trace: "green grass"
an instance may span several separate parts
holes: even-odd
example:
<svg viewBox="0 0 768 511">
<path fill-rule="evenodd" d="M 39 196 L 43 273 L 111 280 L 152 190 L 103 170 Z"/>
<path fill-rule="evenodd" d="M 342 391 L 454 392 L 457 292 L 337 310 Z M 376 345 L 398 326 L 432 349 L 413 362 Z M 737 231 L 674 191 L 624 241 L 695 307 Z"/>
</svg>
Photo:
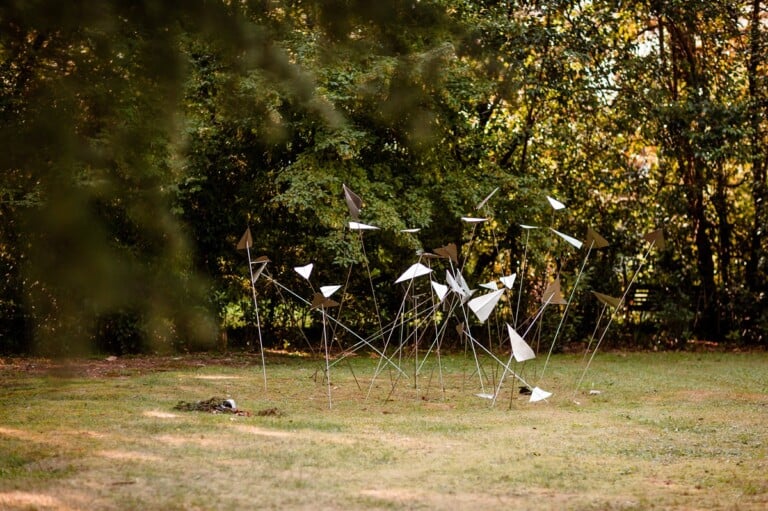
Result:
<svg viewBox="0 0 768 511">
<path fill-rule="evenodd" d="M 332 367 L 332 409 L 318 360 L 274 355 L 267 359 L 268 389 L 264 390 L 259 357 L 241 355 L 213 358 L 196 357 L 94 361 L 42 371 L 55 363 L 7 359 L 0 369 L 0 509 L 171 509 L 479 509 L 483 508 L 604 510 L 609 509 L 766 509 L 768 503 L 768 353 L 636 353 L 598 355 L 577 394 L 574 388 L 583 368 L 581 356 L 556 355 L 541 378 L 541 361 L 523 368 L 523 378 L 555 394 L 545 403 L 528 403 L 509 379 L 495 407 L 473 395 L 481 390 L 473 361 L 461 356 L 443 357 L 443 391 L 435 359 L 426 363 L 415 390 L 411 375 L 392 390 L 393 374 L 386 370 L 369 386 L 378 361 L 360 356 Z M 176 402 L 203 400 L 214 396 L 233 397 L 241 408 L 255 413 L 248 417 L 173 410 Z M 498 369 L 486 361 L 482 368 L 490 380 L 498 377 Z M 275 408 L 279 415 L 258 416 L 256 412 Z"/>
</svg>

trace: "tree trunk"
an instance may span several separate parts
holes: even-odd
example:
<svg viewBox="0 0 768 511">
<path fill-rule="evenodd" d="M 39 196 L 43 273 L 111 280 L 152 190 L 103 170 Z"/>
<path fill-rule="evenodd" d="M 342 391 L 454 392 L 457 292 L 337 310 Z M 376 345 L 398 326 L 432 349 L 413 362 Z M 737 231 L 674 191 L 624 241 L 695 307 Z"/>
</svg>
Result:
<svg viewBox="0 0 768 511">
<path fill-rule="evenodd" d="M 684 169 L 684 182 L 687 199 L 687 209 L 693 226 L 697 268 L 701 285 L 699 300 L 702 305 L 700 319 L 697 323 L 697 334 L 712 340 L 719 340 L 722 334 L 719 324 L 717 289 L 714 278 L 715 270 L 713 246 L 710 233 L 713 226 L 706 216 L 705 198 L 704 194 L 705 182 L 702 169 L 704 164 L 689 156 L 686 161 L 680 161 L 681 165 Z"/>
<path fill-rule="evenodd" d="M 760 277 L 761 269 L 761 260 L 765 257 L 762 242 L 766 223 L 766 201 L 768 201 L 768 188 L 766 184 L 766 168 L 768 164 L 768 155 L 765 150 L 766 137 L 761 124 L 763 117 L 766 113 L 766 105 L 764 77 L 760 75 L 760 64 L 764 58 L 764 40 L 761 28 L 761 0 L 753 0 L 752 5 L 750 36 L 750 52 L 747 72 L 750 107 L 750 118 L 752 130 L 751 140 L 752 194 L 754 216 L 749 235 L 749 250 L 745 270 L 745 277 L 749 288 L 754 294 L 765 290 L 765 281 Z"/>
<path fill-rule="evenodd" d="M 716 172 L 716 183 L 715 194 L 713 198 L 713 202 L 717 216 L 717 230 L 719 241 L 717 253 L 718 267 L 721 285 L 727 292 L 731 282 L 730 273 L 732 254 L 732 244 L 731 240 L 733 227 L 729 221 L 728 215 L 729 211 L 728 202 L 728 189 L 727 178 L 722 162 L 718 162 Z"/>
</svg>

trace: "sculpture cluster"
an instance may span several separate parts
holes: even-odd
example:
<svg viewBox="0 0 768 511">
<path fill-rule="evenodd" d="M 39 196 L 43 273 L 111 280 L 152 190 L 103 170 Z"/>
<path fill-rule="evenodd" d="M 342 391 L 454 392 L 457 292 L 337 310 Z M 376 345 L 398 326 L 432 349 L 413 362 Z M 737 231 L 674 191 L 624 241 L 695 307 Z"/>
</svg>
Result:
<svg viewBox="0 0 768 511">
<path fill-rule="evenodd" d="M 510 376 L 518 380 L 531 403 L 551 398 L 551 393 L 527 382 L 513 363 L 522 364 L 538 356 L 524 338 L 549 306 L 559 306 L 561 310 L 560 322 L 552 340 L 539 380 L 543 377 L 575 291 L 592 250 L 607 247 L 609 242 L 591 228 L 587 230 L 585 242 L 549 227 L 550 231 L 578 251 L 587 245 L 587 252 L 569 297 L 563 296 L 558 275 L 547 285 L 536 313 L 524 321 L 518 322 L 519 299 L 523 291 L 523 281 L 514 272 L 478 286 L 489 291 L 480 295 L 469 286 L 462 273 L 457 247 L 452 243 L 436 249 L 432 253 L 420 252 L 416 261 L 392 282 L 405 287 L 403 298 L 395 320 L 384 326 L 379 319 L 380 330 L 367 336 L 356 333 L 328 312 L 341 304 L 333 296 L 341 289 L 340 297 L 345 295 L 341 285 L 333 284 L 315 287 L 311 280 L 314 265 L 310 263 L 293 269 L 309 284 L 313 294 L 309 300 L 282 284 L 267 271 L 268 257 L 251 258 L 252 236 L 248 228 L 241 238 L 236 248 L 246 251 L 250 270 L 250 280 L 258 328 L 265 388 L 267 383 L 257 297 L 257 282 L 263 277 L 318 313 L 322 322 L 322 345 L 325 356 L 325 374 L 329 406 L 332 406 L 330 375 L 331 367 L 350 354 L 366 347 L 378 355 L 378 362 L 368 390 L 369 395 L 376 379 L 388 367 L 397 375 L 393 382 L 391 395 L 398 381 L 411 378 L 417 387 L 419 373 L 428 357 L 436 354 L 442 383 L 442 367 L 439 363 L 440 347 L 450 318 L 456 318 L 459 332 L 473 355 L 480 385 L 478 396 L 495 404 L 506 378 Z M 473 337 L 468 309 L 482 325 L 489 319 L 503 295 L 514 291 L 517 281 L 518 305 L 512 324 L 506 323 L 510 354 L 507 361 Z M 593 291 L 593 295 L 603 306 L 595 332 L 587 347 L 587 353 L 592 351 L 574 391 L 575 395 L 616 313 L 621 307 L 637 275 L 638 268 L 620 298 Z M 344 197 L 350 213 L 349 230 L 358 232 L 361 245 L 364 232 L 380 228 L 359 221 L 364 201 L 343 184 Z M 339 357 L 331 358 L 330 340 L 340 327 L 356 339 L 356 343 Z M 502 369 L 501 377 L 493 384 L 488 382 L 480 365 L 478 352 L 482 352 Z M 656 230 L 643 237 L 649 245 L 643 261 L 653 247 L 664 248 L 663 231 Z M 431 262 L 435 258 L 446 262 L 445 281 L 439 283 Z M 472 228 L 472 237 L 476 227 L 489 218 L 467 216 L 460 219 Z M 429 278 L 429 293 L 415 294 L 417 282 Z M 409 375 L 402 366 L 404 356 L 415 361 L 413 374 Z M 555 212 L 565 208 L 563 203 L 551 197 L 546 198 Z M 475 208 L 481 210 L 498 190 L 498 187 Z M 600 322 L 607 310 L 612 311 L 602 328 Z M 538 226 L 520 225 L 527 233 Z M 405 229 L 401 232 L 417 233 L 420 229 Z M 527 325 L 525 332 L 519 333 L 517 328 Z M 426 347 L 420 360 L 420 347 Z"/>
</svg>

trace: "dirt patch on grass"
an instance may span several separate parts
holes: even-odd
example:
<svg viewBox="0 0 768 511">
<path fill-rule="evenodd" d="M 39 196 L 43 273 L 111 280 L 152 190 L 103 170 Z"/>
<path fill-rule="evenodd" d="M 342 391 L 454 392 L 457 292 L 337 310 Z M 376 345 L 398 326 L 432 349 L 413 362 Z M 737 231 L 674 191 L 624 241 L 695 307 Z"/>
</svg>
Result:
<svg viewBox="0 0 768 511">
<path fill-rule="evenodd" d="M 239 425 L 234 428 L 241 432 L 261 436 L 276 438 L 301 438 L 303 434 L 296 432 L 285 431 L 279 430 L 274 430 L 253 426 Z M 303 437 L 307 438 L 310 436 L 305 434 Z"/>
<path fill-rule="evenodd" d="M 162 461 L 161 457 L 154 455 L 145 453 L 120 450 L 105 450 L 96 452 L 97 455 L 110 459 L 125 461 L 140 461 L 153 462 Z"/>
<path fill-rule="evenodd" d="M 678 392 L 678 395 L 684 400 L 688 402 L 708 402 L 728 400 L 731 401 L 745 401 L 757 403 L 768 403 L 768 395 L 760 393 L 754 393 L 735 391 L 718 391 L 696 390 L 687 390 Z"/>
<path fill-rule="evenodd" d="M 44 433 L 38 433 L 30 431 L 12 428 L 0 427 L 0 435 L 9 437 L 26 442 L 58 446 L 69 446 L 69 441 L 68 436 L 76 435 L 81 436 L 93 436 L 98 438 L 101 434 L 84 431 L 80 432 L 59 432 L 55 435 Z"/>
<path fill-rule="evenodd" d="M 253 365 L 261 365 L 261 358 L 255 354 L 243 353 L 228 355 L 208 354 L 176 356 L 135 356 L 61 360 L 42 358 L 0 358 L 0 378 L 18 373 L 30 375 L 49 375 L 57 377 L 117 377 L 156 372 L 197 368 L 203 368 L 208 366 L 241 368 Z M 240 377 L 221 375 L 198 375 L 203 379 L 227 379 Z"/>
<path fill-rule="evenodd" d="M 191 434 L 185 435 L 164 435 L 153 436 L 153 440 L 166 444 L 174 446 L 195 445 L 206 448 L 213 447 L 217 448 L 221 446 L 222 442 L 221 438 L 217 438 L 207 437 L 203 435 L 195 435 Z"/>
<path fill-rule="evenodd" d="M 58 499 L 49 495 L 43 494 L 18 491 L 11 491 L 13 492 L 0 493 L 0 508 L 5 510 L 24 509 L 67 511 L 75 509 L 67 506 Z"/>
<path fill-rule="evenodd" d="M 151 410 L 153 411 L 145 411 L 142 415 L 146 417 L 169 419 L 179 418 L 179 415 L 173 413 Z"/>
<path fill-rule="evenodd" d="M 595 509 L 602 508 L 605 503 L 601 498 L 585 499 L 581 496 L 565 492 L 556 492 L 549 490 L 528 489 L 512 490 L 508 493 L 503 494 L 493 493 L 471 493 L 463 492 L 419 490 L 411 488 L 394 488 L 367 489 L 362 491 L 361 495 L 387 504 L 397 508 L 402 507 L 413 508 L 416 502 L 416 508 L 439 509 L 486 509 L 497 508 L 501 505 L 513 508 L 523 508 L 527 509 L 530 502 L 536 501 L 538 509 L 567 509 L 581 506 L 574 506 L 578 501 L 591 500 L 593 502 L 582 502 L 587 506 L 596 505 Z M 635 508 L 637 503 L 628 498 L 625 502 L 614 502 L 606 508 L 612 509 Z"/>
<path fill-rule="evenodd" d="M 272 429 L 249 425 L 236 425 L 232 428 L 238 432 L 276 439 L 289 439 L 297 441 L 310 442 L 320 441 L 329 444 L 340 444 L 353 445 L 360 442 L 360 438 L 356 436 L 352 436 L 338 433 L 333 433 L 311 430 L 299 430 L 291 431 Z"/>
<path fill-rule="evenodd" d="M 12 428 L 0 427 L 0 435 L 3 435 L 26 441 L 40 443 L 56 445 L 68 445 L 69 441 L 68 437 L 104 438 L 104 434 L 99 432 L 84 430 L 76 430 L 58 431 L 55 436 L 48 433 L 37 433 L 30 431 Z"/>
</svg>

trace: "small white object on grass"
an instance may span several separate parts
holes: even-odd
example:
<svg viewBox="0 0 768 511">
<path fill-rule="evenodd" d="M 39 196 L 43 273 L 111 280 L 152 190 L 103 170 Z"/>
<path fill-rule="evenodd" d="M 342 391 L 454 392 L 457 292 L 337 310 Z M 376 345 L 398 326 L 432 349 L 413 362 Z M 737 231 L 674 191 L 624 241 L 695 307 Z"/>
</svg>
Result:
<svg viewBox="0 0 768 511">
<path fill-rule="evenodd" d="M 533 387 L 529 402 L 536 402 L 545 400 L 552 396 L 552 393 L 546 391 L 538 387 Z"/>
</svg>

